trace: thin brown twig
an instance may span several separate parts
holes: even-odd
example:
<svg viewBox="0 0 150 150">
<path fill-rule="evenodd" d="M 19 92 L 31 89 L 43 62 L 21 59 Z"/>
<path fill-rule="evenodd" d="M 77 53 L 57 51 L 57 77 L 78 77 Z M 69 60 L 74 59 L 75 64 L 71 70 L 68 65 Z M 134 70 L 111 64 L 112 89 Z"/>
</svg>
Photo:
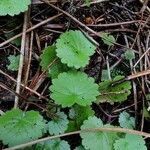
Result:
<svg viewBox="0 0 150 150">
<path fill-rule="evenodd" d="M 147 5 L 146 8 L 149 13 L 150 11 L 150 9 Z M 144 0 L 138 0 L 143 4 L 144 4 Z"/>
<path fill-rule="evenodd" d="M 44 0 L 40 0 L 43 2 L 47 4 L 58 11 L 64 14 L 70 18 L 75 22 L 80 25 L 80 26 L 85 28 L 86 30 L 95 35 L 98 37 L 103 38 L 101 39 L 106 39 L 106 38 L 101 36 L 100 33 L 97 32 L 93 30 L 83 23 L 81 22 L 77 19 L 67 12 L 54 5 L 49 2 L 51 1 Z M 120 46 L 124 48 L 128 48 L 127 47 L 116 42 L 108 41 L 118 46 Z M 98 42 L 97 45 L 98 46 L 99 46 Z"/>
<path fill-rule="evenodd" d="M 104 2 L 108 2 L 110 0 L 98 0 L 94 1 L 89 2 L 89 4 L 87 4 L 85 3 L 80 6 L 80 7 L 84 7 L 89 5 L 96 4 Z"/>
<path fill-rule="evenodd" d="M 1 82 L 0 83 L 0 87 L 10 92 L 11 93 L 12 93 L 17 96 L 27 101 L 27 99 L 23 96 L 22 96 L 18 93 L 13 90 Z"/>
<path fill-rule="evenodd" d="M 143 1 L 143 7 L 142 12 L 141 20 L 139 24 L 138 30 L 134 40 L 131 46 L 131 50 L 133 48 L 136 42 L 137 38 L 140 33 L 142 29 L 143 27 L 144 29 L 144 27 L 148 21 L 150 16 L 149 15 L 144 24 L 142 22 L 144 15 L 143 17 L 144 10 L 145 12 L 146 7 L 144 7 L 144 6 L 147 2 L 147 0 L 144 2 Z"/>
<path fill-rule="evenodd" d="M 29 55 L 27 59 L 28 59 L 28 62 L 26 66 L 26 69 L 25 72 L 26 70 L 24 80 L 24 84 L 27 85 L 27 83 L 29 75 L 30 68 L 32 56 L 33 42 L 33 30 L 31 33 L 30 44 L 29 51 Z"/>
<path fill-rule="evenodd" d="M 140 57 L 134 65 L 133 67 L 134 69 L 141 60 L 150 50 L 150 48 L 148 48 Z"/>
<path fill-rule="evenodd" d="M 33 30 L 49 22 L 50 21 L 51 21 L 57 18 L 63 14 L 61 13 L 57 15 L 56 15 L 45 20 L 35 25 L 27 30 L 26 29 L 26 33 L 28 33 Z M 21 37 L 23 33 L 20 33 L 16 35 L 9 39 L 5 41 L 0 44 L 0 47 L 2 47 L 14 40 L 18 38 L 19 37 Z"/>
<path fill-rule="evenodd" d="M 49 1 L 45 0 L 40 0 L 42 1 L 50 6 L 60 12 L 71 18 L 71 19 L 77 23 L 81 26 L 83 27 L 90 32 L 99 37 L 101 36 L 96 32 L 90 28 L 86 26 L 86 25 L 82 23 L 70 14 L 63 10 L 50 3 Z M 98 44 L 97 46 L 99 46 Z"/>
<path fill-rule="evenodd" d="M 49 99 L 43 96 L 34 90 L 28 87 L 23 84 L 20 85 L 23 87 L 27 90 L 40 97 L 41 98 L 42 98 L 48 101 Z M 0 69 L 0 73 L 7 77 L 11 80 L 16 83 L 17 81 L 12 77 L 7 74 L 1 70 Z"/>
<path fill-rule="evenodd" d="M 138 23 L 142 20 L 131 20 L 133 21 L 120 22 L 107 24 L 100 24 L 94 25 L 96 24 L 87 25 L 90 27 L 111 27 L 123 25 L 131 24 L 136 23 Z M 143 20 L 143 22 L 144 22 L 144 21 Z"/>
<path fill-rule="evenodd" d="M 46 76 L 46 72 L 54 63 L 55 62 L 59 59 L 57 58 L 55 58 L 47 67 L 44 71 L 43 69 L 43 72 L 38 76 L 37 77 L 33 82 L 30 82 L 32 83 L 28 86 L 31 87 L 33 88 L 31 89 L 37 90 L 43 82 L 45 80 Z"/>
<path fill-rule="evenodd" d="M 50 140 L 62 137 L 73 135 L 82 133 L 91 132 L 103 132 L 101 131 L 110 132 L 114 132 L 127 133 L 137 135 L 143 136 L 149 138 L 150 138 L 150 134 L 148 133 L 135 130 L 122 128 L 92 128 L 88 129 L 85 129 L 81 131 L 81 130 L 71 132 L 58 135 L 53 136 L 49 136 L 44 138 L 33 141 L 23 144 L 19 145 L 9 148 L 3 149 L 4 150 L 14 150 L 22 148 L 36 144 L 42 142 L 49 140 Z"/>
<path fill-rule="evenodd" d="M 134 102 L 133 104 L 122 108 L 117 109 L 112 111 L 112 113 L 118 113 L 122 111 L 126 110 L 136 105 L 135 104 Z M 138 101 L 138 103 L 141 103 L 141 101 Z"/>
<path fill-rule="evenodd" d="M 25 11 L 24 18 L 23 31 L 21 44 L 20 57 L 19 66 L 17 79 L 16 92 L 16 93 L 20 93 L 21 82 L 22 76 L 23 67 L 24 59 L 25 48 L 26 40 L 26 31 L 28 23 L 28 10 L 26 13 Z M 19 97 L 16 95 L 15 94 L 14 108 L 17 108 L 18 106 Z"/>
</svg>

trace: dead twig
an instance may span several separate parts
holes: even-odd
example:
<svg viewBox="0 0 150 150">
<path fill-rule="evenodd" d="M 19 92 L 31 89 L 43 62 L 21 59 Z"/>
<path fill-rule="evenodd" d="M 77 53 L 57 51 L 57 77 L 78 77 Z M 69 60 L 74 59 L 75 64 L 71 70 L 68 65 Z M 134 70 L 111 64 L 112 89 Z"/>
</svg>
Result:
<svg viewBox="0 0 150 150">
<path fill-rule="evenodd" d="M 41 98 L 47 100 L 45 101 L 49 101 L 49 99 L 43 96 L 39 93 L 32 89 L 28 87 L 23 84 L 21 84 L 22 87 L 34 94 Z M 0 69 L 0 73 L 7 77 L 14 82 L 17 83 L 17 81 L 12 77 L 7 74 L 1 70 Z"/>
<path fill-rule="evenodd" d="M 49 22 L 50 21 L 51 21 L 57 18 L 63 14 L 61 13 L 57 15 L 56 15 L 45 20 L 37 24 L 25 31 L 25 33 L 28 33 L 33 30 Z M 7 40 L 0 44 L 0 47 L 2 47 L 14 40 L 18 38 L 19 37 L 21 37 L 23 33 L 20 33 Z"/>
<path fill-rule="evenodd" d="M 21 44 L 20 57 L 19 67 L 17 79 L 16 92 L 16 93 L 20 93 L 21 81 L 22 77 L 22 73 L 24 60 L 25 47 L 26 41 L 26 32 L 25 32 L 27 28 L 28 22 L 28 10 L 26 13 L 25 11 L 24 18 L 23 31 Z M 15 96 L 14 108 L 17 108 L 18 107 L 18 103 L 19 97 L 17 96 Z"/>
</svg>

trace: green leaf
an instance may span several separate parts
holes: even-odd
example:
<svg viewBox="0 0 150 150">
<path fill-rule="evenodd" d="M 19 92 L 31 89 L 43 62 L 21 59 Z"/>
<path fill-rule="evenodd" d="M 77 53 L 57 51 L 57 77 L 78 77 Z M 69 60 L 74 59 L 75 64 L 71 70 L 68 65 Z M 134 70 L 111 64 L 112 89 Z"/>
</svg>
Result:
<svg viewBox="0 0 150 150">
<path fill-rule="evenodd" d="M 91 106 L 83 106 L 75 105 L 71 108 L 74 110 L 75 114 L 74 118 L 73 119 L 75 120 L 76 124 L 78 127 L 79 129 L 80 127 L 83 123 L 84 119 L 85 120 L 89 118 L 87 117 L 94 116 L 94 112 L 91 108 Z"/>
<path fill-rule="evenodd" d="M 130 116 L 130 114 L 128 114 L 128 113 L 124 111 L 125 112 L 120 113 L 119 118 L 119 122 L 121 127 L 125 128 L 134 129 L 135 127 L 135 118 Z"/>
<path fill-rule="evenodd" d="M 118 133 L 112 132 L 107 132 L 99 131 L 101 132 L 96 131 L 98 132 L 81 132 L 80 135 L 82 139 L 82 145 L 86 148 L 84 149 L 97 150 L 112 150 L 113 148 L 113 144 L 115 140 L 119 138 L 117 134 Z M 94 116 L 95 117 L 89 117 L 87 121 L 86 119 L 81 127 L 81 130 L 93 128 L 108 127 L 113 127 L 109 125 L 103 125 L 103 122 L 101 120 Z"/>
<path fill-rule="evenodd" d="M 22 0 L 24 1 L 20 0 L 0 0 L 0 16 L 4 16 L 8 14 L 9 15 L 13 16 L 25 11 L 28 9 L 28 5 L 32 4 L 31 3 L 31 0 Z"/>
<path fill-rule="evenodd" d="M 8 59 L 10 63 L 7 67 L 9 71 L 10 70 L 13 71 L 17 71 L 19 67 L 19 65 L 20 55 L 14 56 L 16 55 L 10 55 L 8 58 Z"/>
<path fill-rule="evenodd" d="M 48 76 L 52 78 L 52 79 L 57 78 L 60 73 L 64 72 L 69 70 L 67 66 L 61 63 L 59 59 L 58 61 L 51 66 L 48 70 Z"/>
<path fill-rule="evenodd" d="M 113 79 L 117 76 L 125 76 L 123 75 L 127 73 L 125 73 L 121 70 L 120 69 L 122 68 L 113 68 L 110 73 L 111 73 L 111 78 Z"/>
<path fill-rule="evenodd" d="M 83 67 L 85 67 L 89 62 L 90 56 L 94 54 L 96 47 L 86 38 L 82 32 L 77 30 L 75 31 L 70 30 L 60 35 L 59 39 L 58 39 L 56 44 L 57 50 L 56 48 L 57 55 L 61 60 L 62 63 L 66 64 L 70 67 L 75 67 L 77 69 Z"/>
<path fill-rule="evenodd" d="M 135 59 L 135 54 L 133 50 L 129 49 L 125 51 L 127 52 L 124 53 L 124 56 L 126 60 L 130 60 Z"/>
<path fill-rule="evenodd" d="M 117 76 L 113 79 L 115 80 L 106 80 L 100 83 L 99 86 L 100 96 L 98 96 L 98 98 L 97 102 L 108 102 L 112 104 L 115 102 L 122 102 L 126 100 L 128 95 L 130 94 L 131 85 L 130 81 L 126 81 L 122 83 L 119 83 L 113 86 L 112 87 L 112 83 L 114 83 L 114 82 L 119 80 L 123 78 L 123 76 Z"/>
<path fill-rule="evenodd" d="M 78 128 L 75 121 L 74 120 L 70 120 L 68 126 L 67 130 L 65 131 L 68 132 L 76 131 L 80 128 Z"/>
<path fill-rule="evenodd" d="M 147 150 L 147 148 L 146 148 L 144 139 L 140 136 L 136 135 L 126 134 L 125 138 L 121 138 L 121 139 L 115 141 L 114 145 L 114 149 L 117 150 Z"/>
<path fill-rule="evenodd" d="M 83 146 L 79 146 L 74 149 L 75 150 L 86 150 Z"/>
<path fill-rule="evenodd" d="M 55 46 L 49 46 L 47 47 L 43 50 L 43 52 L 40 56 L 41 60 L 40 64 L 42 68 L 43 71 L 47 69 L 48 69 L 48 67 L 56 58 L 57 60 L 56 51 L 55 52 L 56 48 Z"/>
<path fill-rule="evenodd" d="M 111 35 L 108 33 L 102 32 L 100 35 L 102 39 L 102 40 L 105 44 L 109 46 L 113 46 L 116 41 L 113 35 Z"/>
<path fill-rule="evenodd" d="M 54 139 L 56 140 L 52 140 L 44 142 L 37 144 L 34 150 L 70 150 L 70 146 L 67 141 L 58 139 Z"/>
<path fill-rule="evenodd" d="M 90 77 L 88 77 L 85 73 L 79 72 L 73 71 L 75 72 L 66 72 L 59 74 L 57 79 L 53 79 L 52 81 L 52 85 L 50 87 L 51 94 L 51 98 L 58 104 L 62 105 L 62 107 L 69 107 L 75 104 L 75 103 L 84 106 L 89 105 L 94 101 L 96 100 L 96 96 L 99 94 L 98 89 L 98 85 L 94 83 L 94 79 Z"/>
<path fill-rule="evenodd" d="M 69 117 L 73 120 L 69 121 L 67 132 L 75 131 L 80 129 L 80 127 L 83 123 L 84 119 L 85 120 L 89 118 L 87 117 L 94 116 L 94 112 L 91 107 L 92 106 L 82 106 L 75 104 L 77 105 L 75 105 L 71 108 L 69 112 Z"/>
<path fill-rule="evenodd" d="M 48 130 L 51 135 L 56 135 L 61 134 L 65 132 L 67 130 L 69 121 L 68 120 L 66 115 L 62 112 L 57 112 L 56 114 L 56 118 L 51 121 L 48 122 Z"/>
<path fill-rule="evenodd" d="M 89 8 L 91 0 L 85 0 L 85 3 Z"/>
<path fill-rule="evenodd" d="M 14 109 L 10 111 L 8 111 L 3 115 L 0 118 L 0 140 L 2 140 L 5 145 L 13 146 L 35 140 L 42 136 L 45 131 L 45 121 L 44 121 L 42 116 L 36 111 L 34 111 L 22 112 L 22 111 L 18 109 Z"/>
<path fill-rule="evenodd" d="M 49 46 L 43 50 L 43 52 L 40 57 L 41 59 L 40 65 L 41 65 L 43 71 L 47 70 L 48 74 L 48 76 L 52 78 L 53 80 L 53 78 L 57 78 L 58 74 L 60 73 L 68 70 L 67 66 L 61 63 L 59 59 L 56 55 L 56 47 L 54 46 Z M 48 69 L 49 64 L 50 66 Z"/>
</svg>

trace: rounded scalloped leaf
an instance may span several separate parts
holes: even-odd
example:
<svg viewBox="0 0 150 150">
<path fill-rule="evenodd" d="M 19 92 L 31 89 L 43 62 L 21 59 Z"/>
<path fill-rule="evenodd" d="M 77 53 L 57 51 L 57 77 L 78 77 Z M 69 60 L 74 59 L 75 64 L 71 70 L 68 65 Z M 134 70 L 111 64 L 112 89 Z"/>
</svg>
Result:
<svg viewBox="0 0 150 150">
<path fill-rule="evenodd" d="M 48 65 L 53 62 L 56 58 L 57 57 L 56 54 L 56 50 L 55 52 L 56 48 L 55 46 L 50 46 L 46 47 L 43 51 L 43 52 L 40 56 L 41 60 L 40 65 L 41 66 L 43 71 L 48 69 Z"/>
<path fill-rule="evenodd" d="M 114 145 L 114 149 L 117 150 L 147 150 L 147 147 L 145 146 L 145 142 L 143 138 L 141 137 L 143 136 L 136 135 L 126 134 L 125 138 L 120 138 L 120 139 L 115 141 Z"/>
<path fill-rule="evenodd" d="M 49 149 L 46 150 L 70 150 L 70 146 L 67 141 L 58 139 L 54 140 L 51 140 L 49 143 L 49 147 L 47 146 Z"/>
<path fill-rule="evenodd" d="M 125 112 L 120 113 L 119 118 L 119 122 L 121 127 L 124 128 L 134 129 L 135 127 L 135 118 L 130 116 L 130 114 L 128 114 L 128 113 L 124 111 Z"/>
<path fill-rule="evenodd" d="M 9 15 L 13 16 L 25 11 L 28 9 L 28 5 L 32 4 L 31 3 L 31 0 L 0 0 L 0 16 L 4 16 L 8 14 Z"/>
<path fill-rule="evenodd" d="M 11 64 L 7 65 L 8 70 L 15 71 L 17 71 L 19 67 L 19 65 L 20 55 L 14 56 L 16 55 L 9 55 L 8 59 L 10 63 Z"/>
<path fill-rule="evenodd" d="M 66 72 L 59 74 L 58 78 L 52 80 L 52 84 L 50 87 L 50 91 L 52 92 L 50 97 L 58 104 L 62 105 L 62 107 L 69 107 L 75 104 L 76 103 L 83 106 L 89 105 L 94 101 L 96 100 L 96 95 L 97 97 L 99 93 L 98 90 L 98 85 L 95 83 L 93 78 L 89 77 L 84 73 L 80 72 L 73 71 L 71 72 Z"/>
<path fill-rule="evenodd" d="M 87 117 L 94 116 L 94 112 L 91 107 L 92 106 L 84 106 L 74 105 L 71 110 L 74 110 L 74 118 L 71 118 L 75 120 L 73 121 L 75 121 L 77 126 L 80 128 L 80 127 L 83 123 L 84 119 L 85 120 L 89 118 Z"/>
<path fill-rule="evenodd" d="M 57 112 L 56 114 L 57 118 L 52 120 L 53 121 L 49 121 L 48 126 L 48 130 L 51 135 L 56 135 L 64 133 L 67 129 L 68 127 L 69 122 L 66 115 L 62 112 Z"/>
<path fill-rule="evenodd" d="M 70 150 L 70 146 L 67 141 L 58 139 L 55 139 L 48 141 L 40 143 L 39 143 L 35 146 L 35 150 Z"/>
<path fill-rule="evenodd" d="M 81 31 L 76 30 L 74 31 L 70 30 L 60 35 L 60 36 L 56 43 L 56 49 L 57 55 L 61 60 L 62 63 L 66 64 L 70 67 L 75 67 L 77 69 L 83 67 L 84 67 L 88 64 L 90 57 L 90 56 L 94 54 L 96 48 L 84 35 Z"/>
<path fill-rule="evenodd" d="M 116 40 L 113 35 L 108 34 L 110 33 L 102 32 L 100 35 L 102 39 L 102 40 L 105 44 L 109 46 L 113 46 L 116 41 Z"/>
<path fill-rule="evenodd" d="M 99 131 L 95 132 L 81 132 L 80 135 L 82 139 L 82 145 L 86 148 L 84 149 L 97 150 L 112 150 L 113 148 L 113 144 L 116 139 L 118 139 L 118 134 L 113 132 L 106 132 L 102 131 L 98 132 Z M 109 127 L 113 127 L 109 125 L 103 125 L 103 123 L 100 118 L 99 120 L 97 117 L 93 116 L 94 117 L 89 117 L 88 120 L 86 120 L 84 121 L 82 127 L 81 125 L 81 130 L 93 128 Z"/>
<path fill-rule="evenodd" d="M 135 59 L 135 54 L 133 50 L 129 49 L 128 48 L 124 54 L 125 59 L 127 60 L 131 60 Z"/>
<path fill-rule="evenodd" d="M 48 74 L 48 76 L 52 78 L 52 79 L 57 78 L 58 74 L 68 70 L 68 67 L 60 62 L 60 61 L 56 55 L 56 46 L 52 45 L 54 46 L 49 46 L 44 49 L 42 54 L 40 56 L 41 60 L 40 65 L 41 66 L 43 71 L 47 70 Z M 48 69 L 48 67 L 52 62 L 52 64 Z"/>
<path fill-rule="evenodd" d="M 8 111 L 3 115 L 0 118 L 0 140 L 2 140 L 5 145 L 13 146 L 35 140 L 42 136 L 45 131 L 45 122 L 43 118 L 37 111 L 33 111 L 23 112 L 21 110 L 17 109 L 12 109 L 14 110 Z"/>
</svg>

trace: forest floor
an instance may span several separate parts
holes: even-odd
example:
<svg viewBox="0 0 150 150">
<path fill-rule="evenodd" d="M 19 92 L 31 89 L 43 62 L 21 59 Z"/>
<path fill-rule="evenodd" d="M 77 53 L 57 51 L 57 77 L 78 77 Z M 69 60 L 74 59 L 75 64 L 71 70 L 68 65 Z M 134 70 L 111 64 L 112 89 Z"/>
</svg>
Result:
<svg viewBox="0 0 150 150">
<path fill-rule="evenodd" d="M 150 81 L 149 77 L 150 71 L 150 2 L 139 0 L 100 0 L 86 3 L 80 0 L 75 1 L 73 0 L 69 1 L 65 0 L 59 1 L 55 0 L 51 0 L 50 4 L 36 0 L 32 0 L 32 4 L 27 12 L 19 15 L 0 17 L 0 98 L 0 113 L 1 115 L 14 107 L 18 107 L 22 110 L 35 110 L 40 112 L 44 117 L 48 117 L 50 105 L 48 101 L 50 98 L 49 87 L 52 83 L 50 78 L 47 77 L 44 71 L 42 71 L 40 64 L 40 57 L 45 47 L 52 45 L 61 34 L 68 30 L 79 30 L 87 36 L 93 38 L 93 42 L 97 47 L 94 55 L 90 57 L 90 62 L 83 70 L 89 76 L 94 78 L 97 83 L 108 79 L 109 81 L 119 75 L 126 77 L 125 79 L 130 81 L 132 87 L 130 93 L 125 101 L 118 102 L 111 104 L 106 100 L 102 103 L 91 105 L 97 117 L 102 119 L 106 123 L 112 123 L 113 125 L 117 125 L 119 114 L 124 111 L 128 112 L 131 116 L 135 118 L 135 129 L 139 131 L 150 132 L 149 123 L 150 115 L 148 111 L 150 107 L 149 105 L 150 95 Z M 23 56 L 23 65 L 21 79 L 22 86 L 18 94 L 16 91 L 16 85 L 19 86 L 17 81 L 18 75 L 18 71 L 11 71 L 8 67 L 11 62 L 8 59 L 10 55 L 20 55 L 22 49 L 26 50 Z M 73 139 L 64 138 L 70 142 L 72 148 L 77 146 L 79 142 Z M 107 39 L 100 37 L 104 33 L 108 33 L 106 36 Z M 63 108 L 63 112 L 67 112 L 68 110 Z M 19 101 L 16 101 L 16 96 L 19 97 Z M 27 30 L 27 32 L 23 34 L 23 30 Z M 19 70 L 21 69 L 21 65 L 19 65 Z M 149 141 L 147 141 L 147 145 L 149 145 Z M 2 143 L 0 147 L 4 146 Z"/>
</svg>

